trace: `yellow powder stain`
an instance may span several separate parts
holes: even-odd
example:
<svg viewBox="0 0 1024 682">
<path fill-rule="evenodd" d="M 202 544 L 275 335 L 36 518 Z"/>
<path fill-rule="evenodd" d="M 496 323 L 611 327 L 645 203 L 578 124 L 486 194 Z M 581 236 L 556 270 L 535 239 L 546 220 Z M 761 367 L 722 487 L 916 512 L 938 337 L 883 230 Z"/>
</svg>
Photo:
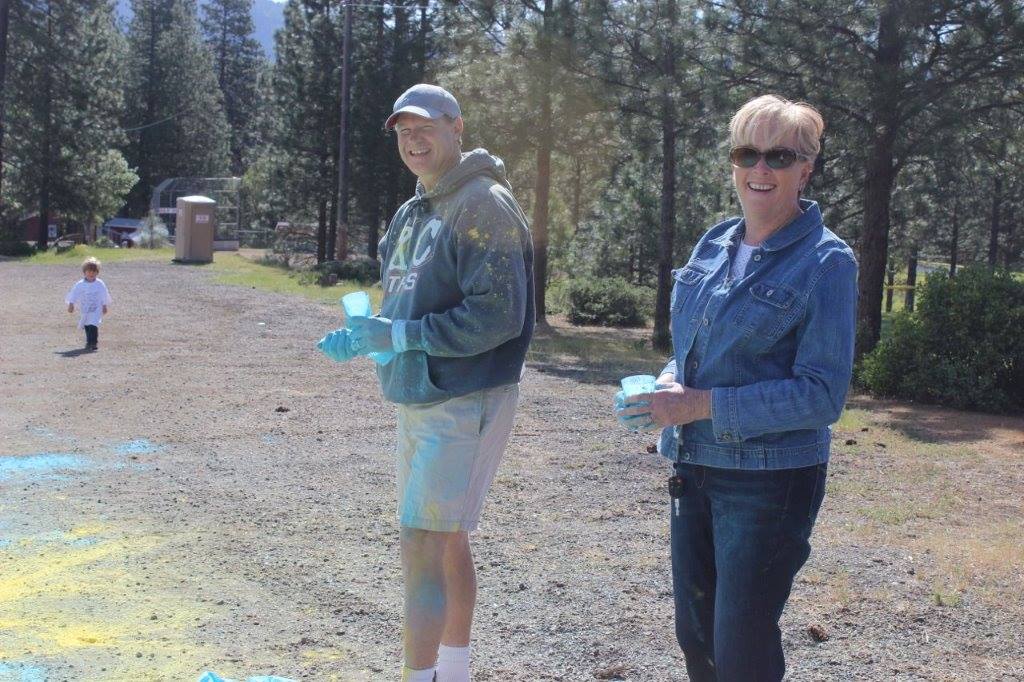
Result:
<svg viewBox="0 0 1024 682">
<path fill-rule="evenodd" d="M 58 647 L 65 648 L 71 648 L 87 646 L 105 646 L 110 644 L 112 640 L 106 633 L 84 627 L 76 627 L 57 636 L 55 642 Z"/>
<path fill-rule="evenodd" d="M 351 656 L 350 652 L 341 651 L 337 649 L 320 648 L 318 649 L 306 649 L 301 652 L 302 658 L 312 661 L 327 661 L 332 662 L 349 660 Z"/>
<path fill-rule="evenodd" d="M 215 660 L 219 654 L 195 642 L 195 628 L 215 615 L 208 606 L 182 592 L 180 585 L 181 568 L 160 554 L 169 538 L 112 530 L 100 524 L 83 524 L 63 533 L 45 533 L 18 543 L 18 548 L 0 552 L 0 659 L 59 661 L 92 682 L 110 682 L 128 679 L 181 680 L 195 679 L 206 661 Z"/>
<path fill-rule="evenodd" d="M 71 529 L 66 535 L 76 538 L 91 537 L 89 536 L 99 535 L 107 530 L 107 527 L 101 524 L 90 524 Z"/>
</svg>

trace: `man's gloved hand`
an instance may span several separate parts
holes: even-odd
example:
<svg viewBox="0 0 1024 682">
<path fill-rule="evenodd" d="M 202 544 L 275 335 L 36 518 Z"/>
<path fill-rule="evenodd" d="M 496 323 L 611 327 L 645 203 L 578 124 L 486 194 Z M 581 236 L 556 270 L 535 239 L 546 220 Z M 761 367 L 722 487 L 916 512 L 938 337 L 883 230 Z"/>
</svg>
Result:
<svg viewBox="0 0 1024 682">
<path fill-rule="evenodd" d="M 377 352 L 390 352 L 394 350 L 392 339 L 392 321 L 386 318 L 374 316 L 376 317 L 355 317 L 350 320 L 352 348 L 356 354 L 365 354 Z"/>
<path fill-rule="evenodd" d="M 351 359 L 357 355 L 352 348 L 350 329 L 342 328 L 330 332 L 317 343 L 317 347 L 328 357 L 333 360 L 339 362 L 345 362 Z"/>
</svg>

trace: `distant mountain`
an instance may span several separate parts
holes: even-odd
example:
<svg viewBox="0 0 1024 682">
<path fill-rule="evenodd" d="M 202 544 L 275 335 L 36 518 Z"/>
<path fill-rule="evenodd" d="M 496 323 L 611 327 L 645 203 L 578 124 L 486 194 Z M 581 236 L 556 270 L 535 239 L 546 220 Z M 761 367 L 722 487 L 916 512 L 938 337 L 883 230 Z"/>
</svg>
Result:
<svg viewBox="0 0 1024 682">
<path fill-rule="evenodd" d="M 284 0 L 254 0 L 252 13 L 254 25 L 254 32 L 253 36 L 261 45 L 269 58 L 274 59 L 274 32 L 282 27 L 284 22 Z M 127 22 L 132 16 L 130 5 L 130 0 L 117 0 L 117 14 Z M 201 7 L 205 2 L 200 0 Z"/>
</svg>

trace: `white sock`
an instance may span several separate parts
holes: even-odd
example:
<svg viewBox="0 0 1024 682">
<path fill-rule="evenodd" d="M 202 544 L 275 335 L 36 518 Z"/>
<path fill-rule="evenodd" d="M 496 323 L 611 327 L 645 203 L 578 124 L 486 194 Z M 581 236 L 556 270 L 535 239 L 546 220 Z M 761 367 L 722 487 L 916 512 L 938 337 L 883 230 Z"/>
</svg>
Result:
<svg viewBox="0 0 1024 682">
<path fill-rule="evenodd" d="M 435 670 L 432 668 L 417 670 L 404 666 L 402 674 L 402 682 L 433 682 Z"/>
<path fill-rule="evenodd" d="M 469 662 L 470 658 L 470 647 L 452 647 L 441 645 L 438 653 L 437 676 L 438 682 L 470 682 Z"/>
</svg>

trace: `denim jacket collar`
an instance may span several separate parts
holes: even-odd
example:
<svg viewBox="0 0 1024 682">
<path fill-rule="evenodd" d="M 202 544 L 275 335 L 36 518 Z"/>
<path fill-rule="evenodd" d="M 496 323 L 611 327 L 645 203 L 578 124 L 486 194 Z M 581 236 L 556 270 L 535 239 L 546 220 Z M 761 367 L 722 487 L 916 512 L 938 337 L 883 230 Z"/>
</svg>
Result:
<svg viewBox="0 0 1024 682">
<path fill-rule="evenodd" d="M 804 237 L 812 230 L 823 225 L 822 218 L 818 204 L 810 200 L 800 199 L 799 204 L 803 213 L 777 231 L 763 243 L 762 248 L 766 251 L 777 251 L 785 248 Z"/>
<path fill-rule="evenodd" d="M 821 226 L 823 222 L 819 206 L 815 201 L 800 199 L 799 202 L 802 213 L 773 234 L 760 245 L 762 249 L 769 252 L 782 250 L 805 236 L 812 230 Z M 732 248 L 745 233 L 745 220 L 741 219 L 732 227 L 710 242 L 725 248 Z"/>
</svg>

